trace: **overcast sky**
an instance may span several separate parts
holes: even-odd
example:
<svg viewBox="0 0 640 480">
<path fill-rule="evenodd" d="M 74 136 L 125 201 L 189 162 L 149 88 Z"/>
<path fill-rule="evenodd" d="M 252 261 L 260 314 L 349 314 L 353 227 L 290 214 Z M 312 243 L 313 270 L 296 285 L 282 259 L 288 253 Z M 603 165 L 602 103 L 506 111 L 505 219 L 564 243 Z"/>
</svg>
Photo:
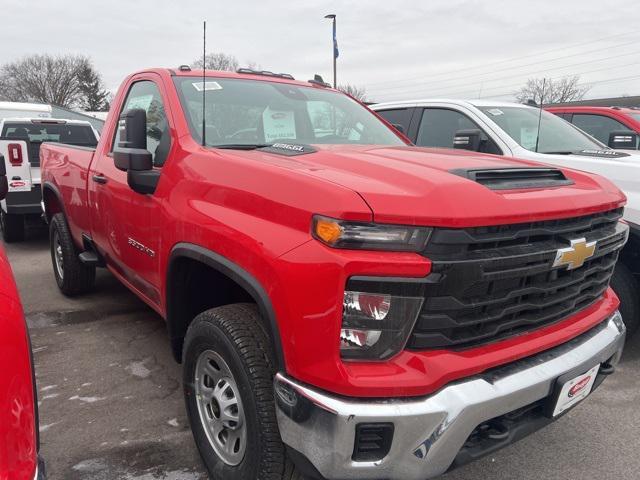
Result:
<svg viewBox="0 0 640 480">
<path fill-rule="evenodd" d="M 109 89 L 115 91 L 125 74 L 151 65 L 173 67 L 194 61 L 202 52 L 202 19 L 208 22 L 208 50 L 236 55 L 241 63 L 254 62 L 269 70 L 289 73 L 305 81 L 318 72 L 331 81 L 331 29 L 325 13 L 338 14 L 338 82 L 365 86 L 370 99 L 380 101 L 426 97 L 507 97 L 530 77 L 558 78 L 570 74 L 581 74 L 581 83 L 593 85 L 586 98 L 640 94 L 640 7 L 637 0 L 621 0 L 611 3 L 593 0 L 366 0 L 317 1 L 293 0 L 134 0 L 0 0 L 3 21 L 0 30 L 0 64 L 34 53 L 78 53 L 90 55 Z"/>
</svg>

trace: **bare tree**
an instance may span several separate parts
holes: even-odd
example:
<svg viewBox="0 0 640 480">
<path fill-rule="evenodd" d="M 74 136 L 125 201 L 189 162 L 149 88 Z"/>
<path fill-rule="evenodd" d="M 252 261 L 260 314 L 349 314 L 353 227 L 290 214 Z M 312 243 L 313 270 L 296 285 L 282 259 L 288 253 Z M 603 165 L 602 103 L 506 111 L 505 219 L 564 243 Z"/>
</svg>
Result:
<svg viewBox="0 0 640 480">
<path fill-rule="evenodd" d="M 239 62 L 235 56 L 223 53 L 211 53 L 206 55 L 206 69 L 224 71 L 236 71 L 239 67 Z M 202 58 L 192 61 L 192 65 L 196 68 L 203 68 Z"/>
<path fill-rule="evenodd" d="M 338 90 L 339 90 L 349 95 L 362 102 L 366 102 L 367 98 L 366 94 L 366 90 L 364 87 L 350 84 L 345 84 L 341 85 L 338 85 Z"/>
<path fill-rule="evenodd" d="M 37 102 L 57 105 L 69 108 L 80 107 L 89 92 L 95 87 L 101 91 L 101 78 L 94 68 L 89 57 L 78 55 L 53 56 L 49 55 L 32 55 L 4 65 L 0 68 L 0 96 L 10 101 Z M 90 85 L 82 80 L 91 79 Z"/>
<path fill-rule="evenodd" d="M 540 78 L 529 79 L 524 87 L 521 88 L 515 95 L 517 100 L 523 104 L 531 100 L 537 104 L 543 103 L 546 104 L 567 102 L 577 100 L 581 100 L 591 87 L 585 86 L 581 86 L 579 82 L 580 76 L 570 76 L 555 81 L 550 79 L 545 80 Z"/>
</svg>

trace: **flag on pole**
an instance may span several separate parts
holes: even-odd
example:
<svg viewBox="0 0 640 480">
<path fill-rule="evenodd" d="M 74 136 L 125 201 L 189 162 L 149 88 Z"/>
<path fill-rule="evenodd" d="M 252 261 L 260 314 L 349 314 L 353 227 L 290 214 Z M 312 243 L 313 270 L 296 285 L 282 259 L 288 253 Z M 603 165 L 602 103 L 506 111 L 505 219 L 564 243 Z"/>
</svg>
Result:
<svg viewBox="0 0 640 480">
<path fill-rule="evenodd" d="M 334 58 L 338 59 L 337 58 L 339 57 L 339 53 L 337 41 L 336 32 L 336 23 L 334 18 L 333 23 L 333 38 Z"/>
</svg>

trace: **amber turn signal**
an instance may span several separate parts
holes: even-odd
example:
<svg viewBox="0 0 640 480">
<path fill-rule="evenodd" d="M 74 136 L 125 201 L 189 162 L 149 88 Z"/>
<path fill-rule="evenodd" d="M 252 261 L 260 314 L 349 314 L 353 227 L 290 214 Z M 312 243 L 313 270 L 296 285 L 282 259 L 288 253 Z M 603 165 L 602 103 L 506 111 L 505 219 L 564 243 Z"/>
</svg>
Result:
<svg viewBox="0 0 640 480">
<path fill-rule="evenodd" d="M 342 233 L 342 229 L 340 225 L 336 222 L 329 219 L 320 218 L 315 221 L 315 234 L 322 240 L 328 244 L 333 244 L 337 242 L 340 238 Z"/>
</svg>

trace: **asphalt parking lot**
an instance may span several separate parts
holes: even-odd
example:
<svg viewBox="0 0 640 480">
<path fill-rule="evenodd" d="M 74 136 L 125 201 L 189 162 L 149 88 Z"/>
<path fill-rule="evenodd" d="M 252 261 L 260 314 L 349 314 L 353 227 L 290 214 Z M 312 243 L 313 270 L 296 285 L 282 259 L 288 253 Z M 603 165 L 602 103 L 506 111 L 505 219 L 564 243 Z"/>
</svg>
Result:
<svg viewBox="0 0 640 480">
<path fill-rule="evenodd" d="M 46 232 L 32 232 L 27 242 L 6 246 L 15 274 L 30 329 L 35 357 L 40 408 L 41 452 L 45 458 L 50 479 L 79 480 L 197 480 L 206 478 L 187 424 L 180 385 L 181 370 L 171 356 L 164 323 L 156 314 L 140 302 L 105 271 L 99 273 L 95 293 L 78 299 L 68 300 L 57 291 L 52 274 Z M 604 479 L 635 480 L 640 478 L 640 336 L 628 345 L 619 371 L 587 400 L 558 422 L 511 447 L 447 475 L 447 480 L 564 479 Z"/>
</svg>

